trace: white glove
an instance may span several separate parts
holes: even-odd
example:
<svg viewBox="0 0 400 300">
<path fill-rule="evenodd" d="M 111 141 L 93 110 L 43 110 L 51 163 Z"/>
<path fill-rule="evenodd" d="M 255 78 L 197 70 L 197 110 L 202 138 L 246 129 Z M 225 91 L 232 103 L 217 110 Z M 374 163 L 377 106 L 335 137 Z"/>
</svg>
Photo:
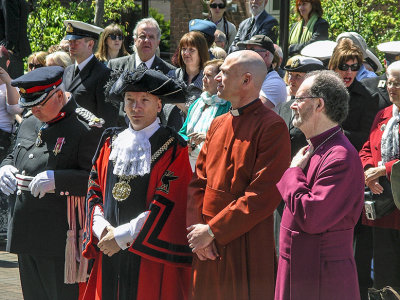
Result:
<svg viewBox="0 0 400 300">
<path fill-rule="evenodd" d="M 114 228 L 114 234 L 115 240 L 121 249 L 125 249 L 129 247 L 139 234 L 143 225 L 147 219 L 147 218 L 150 213 L 150 211 L 146 211 L 140 214 L 139 215 L 139 216 L 127 223 Z"/>
<path fill-rule="evenodd" d="M 17 180 L 15 176 L 15 175 L 18 171 L 18 169 L 11 165 L 6 165 L 0 168 L 0 190 L 7 196 L 14 193 L 16 189 L 17 185 Z"/>
<path fill-rule="evenodd" d="M 39 195 L 39 198 L 41 198 L 47 193 L 53 190 L 55 190 L 55 185 L 54 172 L 53 170 L 49 170 L 40 173 L 35 176 L 31 182 L 28 187 L 30 190 L 33 196 L 36 197 Z"/>
</svg>

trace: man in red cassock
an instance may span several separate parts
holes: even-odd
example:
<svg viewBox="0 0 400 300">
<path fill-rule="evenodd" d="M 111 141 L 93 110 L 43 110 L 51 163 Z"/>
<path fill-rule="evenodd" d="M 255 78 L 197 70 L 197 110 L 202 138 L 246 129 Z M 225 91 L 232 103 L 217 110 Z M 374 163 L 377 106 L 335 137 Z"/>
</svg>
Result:
<svg viewBox="0 0 400 300">
<path fill-rule="evenodd" d="M 125 111 L 130 122 L 128 129 L 109 128 L 105 131 L 95 156 L 89 180 L 86 228 L 83 255 L 94 260 L 94 264 L 83 299 L 129 299 L 168 300 L 187 299 L 190 279 L 191 251 L 187 244 L 185 227 L 187 187 L 192 175 L 186 143 L 173 129 L 160 126 L 160 120 L 156 117 L 162 108 L 161 100 L 171 102 L 184 102 L 184 94 L 182 85 L 159 72 L 149 69 L 123 73 L 109 90 L 110 99 L 124 99 Z"/>
<path fill-rule="evenodd" d="M 275 112 L 264 106 L 259 97 L 259 92 L 268 70 L 260 55 L 254 51 L 244 50 L 232 53 L 226 59 L 216 79 L 218 83 L 218 96 L 231 102 L 232 110 L 214 120 L 207 134 L 206 140 L 197 160 L 195 173 L 189 187 L 187 223 L 189 232 L 188 239 L 194 253 L 191 299 L 200 300 L 219 299 L 246 300 L 272 299 L 274 294 L 276 257 L 274 249 L 273 222 L 273 212 L 281 200 L 276 184 L 289 164 L 290 156 L 290 144 L 288 131 L 284 122 Z"/>
</svg>

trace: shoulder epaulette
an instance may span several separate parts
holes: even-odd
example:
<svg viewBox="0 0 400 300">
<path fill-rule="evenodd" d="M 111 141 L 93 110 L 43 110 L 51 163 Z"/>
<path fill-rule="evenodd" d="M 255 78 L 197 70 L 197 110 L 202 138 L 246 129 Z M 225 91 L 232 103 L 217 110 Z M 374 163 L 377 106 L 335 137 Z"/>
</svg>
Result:
<svg viewBox="0 0 400 300">
<path fill-rule="evenodd" d="M 30 117 L 32 115 L 33 115 L 31 110 L 29 109 L 23 116 L 24 119 Z"/>
<path fill-rule="evenodd" d="M 99 118 L 92 113 L 86 109 L 82 107 L 78 107 L 75 111 L 78 116 L 84 121 L 87 122 L 90 127 L 96 127 L 101 128 L 105 122 L 104 119 L 100 118 Z"/>
</svg>

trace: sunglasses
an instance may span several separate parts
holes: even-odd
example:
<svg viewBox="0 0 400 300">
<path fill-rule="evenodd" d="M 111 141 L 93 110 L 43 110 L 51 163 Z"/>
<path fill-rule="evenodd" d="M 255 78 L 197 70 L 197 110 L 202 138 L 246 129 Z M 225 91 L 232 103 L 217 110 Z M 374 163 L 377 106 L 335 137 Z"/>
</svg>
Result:
<svg viewBox="0 0 400 300">
<path fill-rule="evenodd" d="M 121 35 L 109 34 L 111 35 L 107 36 L 111 38 L 111 40 L 117 40 L 117 39 L 122 41 L 123 40 L 123 36 Z"/>
<path fill-rule="evenodd" d="M 342 71 L 348 71 L 350 67 L 351 71 L 358 71 L 360 69 L 360 65 L 357 63 L 350 65 L 344 63 L 344 64 L 338 66 L 338 69 Z"/>
<path fill-rule="evenodd" d="M 210 6 L 210 8 L 216 9 L 218 7 L 219 9 L 223 9 L 227 6 L 223 3 L 218 3 L 220 4 L 214 3 L 212 3 L 208 6 Z"/>
<path fill-rule="evenodd" d="M 28 65 L 29 69 L 33 70 L 34 69 L 39 68 L 44 66 L 41 64 L 37 64 L 29 63 Z"/>
</svg>

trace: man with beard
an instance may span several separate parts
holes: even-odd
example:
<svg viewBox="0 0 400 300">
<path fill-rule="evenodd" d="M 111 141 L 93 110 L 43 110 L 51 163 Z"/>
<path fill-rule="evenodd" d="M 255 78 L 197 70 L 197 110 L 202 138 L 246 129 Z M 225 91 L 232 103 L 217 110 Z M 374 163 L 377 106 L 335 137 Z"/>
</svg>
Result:
<svg viewBox="0 0 400 300">
<path fill-rule="evenodd" d="M 272 15 L 268 14 L 265 10 L 268 0 L 249 0 L 249 9 L 251 13 L 251 17 L 246 19 L 240 23 L 237 33 L 233 42 L 229 49 L 229 53 L 239 50 L 237 43 L 241 41 L 249 40 L 252 36 L 257 35 L 266 35 L 275 43 L 277 42 L 278 34 L 278 22 Z"/>
<path fill-rule="evenodd" d="M 275 300 L 295 299 L 300 300 L 332 300 L 336 299 L 355 300 L 360 299 L 355 263 L 353 255 L 353 232 L 363 206 L 364 190 L 364 177 L 362 165 L 357 152 L 346 137 L 339 125 L 347 117 L 349 95 L 341 79 L 331 71 L 317 71 L 309 74 L 298 90 L 292 108 L 294 112 L 293 125 L 302 130 L 310 144 L 302 148 L 292 160 L 290 168 L 285 172 L 277 186 L 286 205 L 282 216 L 280 236 L 280 249 Z"/>
<path fill-rule="evenodd" d="M 276 257 L 274 249 L 273 228 L 273 213 L 281 198 L 275 186 L 288 165 L 290 152 L 288 132 L 283 120 L 273 111 L 265 107 L 259 98 L 259 92 L 267 71 L 264 61 L 255 51 L 244 50 L 231 53 L 220 68 L 220 73 L 216 76 L 218 96 L 231 102 L 233 108 L 230 112 L 216 118 L 212 123 L 207 133 L 206 140 L 198 157 L 195 173 L 189 187 L 187 220 L 189 245 L 194 253 L 191 298 L 197 300 L 221 299 L 244 300 L 272 299 L 274 294 Z"/>
</svg>

